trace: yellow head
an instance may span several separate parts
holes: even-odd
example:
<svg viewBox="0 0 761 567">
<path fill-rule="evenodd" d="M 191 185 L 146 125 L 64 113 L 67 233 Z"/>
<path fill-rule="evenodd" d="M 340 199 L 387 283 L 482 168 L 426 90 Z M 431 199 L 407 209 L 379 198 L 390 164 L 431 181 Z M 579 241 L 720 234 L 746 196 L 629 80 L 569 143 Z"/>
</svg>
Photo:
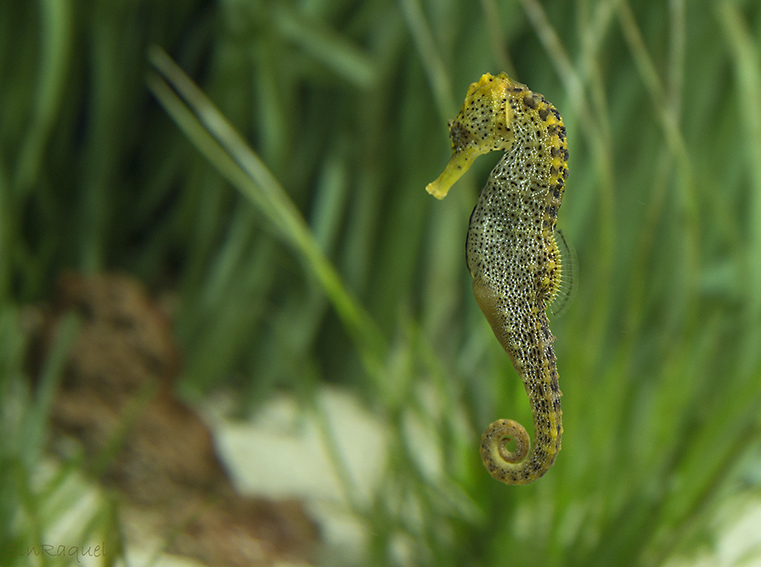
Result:
<svg viewBox="0 0 761 567">
<path fill-rule="evenodd" d="M 455 119 L 448 122 L 453 153 L 443 172 L 435 181 L 427 185 L 426 190 L 436 198 L 443 199 L 451 187 L 467 170 L 478 156 L 495 150 L 508 150 L 514 141 L 510 126 L 513 117 L 508 100 L 512 91 L 516 87 L 525 88 L 525 86 L 513 81 L 504 73 L 494 76 L 488 73 L 469 86 L 463 106 Z"/>
</svg>

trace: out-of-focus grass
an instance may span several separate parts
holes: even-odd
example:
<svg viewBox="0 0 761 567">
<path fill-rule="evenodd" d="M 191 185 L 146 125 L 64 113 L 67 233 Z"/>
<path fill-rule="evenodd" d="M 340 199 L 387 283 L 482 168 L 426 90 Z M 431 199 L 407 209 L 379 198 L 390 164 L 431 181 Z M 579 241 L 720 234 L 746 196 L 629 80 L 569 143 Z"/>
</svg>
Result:
<svg viewBox="0 0 761 567">
<path fill-rule="evenodd" d="M 220 385 L 240 389 L 245 408 L 254 408 L 278 388 L 309 395 L 316 378 L 354 388 L 392 429 L 392 459 L 382 489 L 371 503 L 355 502 L 355 511 L 371 529 L 367 565 L 394 565 L 401 544 L 415 565 L 659 565 L 674 553 L 694 549 L 720 501 L 739 491 L 758 493 L 758 463 L 747 459 L 761 439 L 761 111 L 761 12 L 753 2 L 506 1 L 400 0 L 98 2 L 43 1 L 0 3 L 0 299 L 3 305 L 3 403 L 10 403 L 9 385 L 23 379 L 21 337 L 14 329 L 18 304 L 49 297 L 55 274 L 62 268 L 129 270 L 155 287 L 179 290 L 178 332 L 185 354 L 184 393 L 195 398 Z M 423 191 L 448 158 L 446 127 L 470 81 L 504 68 L 557 105 L 568 128 L 571 173 L 559 223 L 579 254 L 580 279 L 575 302 L 564 317 L 553 322 L 564 400 L 564 444 L 558 462 L 544 478 L 529 487 L 506 487 L 490 480 L 478 462 L 477 439 L 484 426 L 500 416 L 531 422 L 522 387 L 472 299 L 463 251 L 467 218 L 492 162 L 484 157 L 442 203 Z M 16 467 L 29 465 L 24 447 L 10 442 L 16 422 L 5 419 L 2 440 L 4 492 L 19 495 L 2 501 L 2 541 L 19 541 L 14 509 L 34 510 L 31 488 Z M 447 473 L 431 479 L 407 439 L 410 420 L 422 424 Z M 23 405 L 38 432 L 44 420 L 44 390 Z M 210 98 L 199 94 L 152 44 L 162 47 Z"/>
</svg>

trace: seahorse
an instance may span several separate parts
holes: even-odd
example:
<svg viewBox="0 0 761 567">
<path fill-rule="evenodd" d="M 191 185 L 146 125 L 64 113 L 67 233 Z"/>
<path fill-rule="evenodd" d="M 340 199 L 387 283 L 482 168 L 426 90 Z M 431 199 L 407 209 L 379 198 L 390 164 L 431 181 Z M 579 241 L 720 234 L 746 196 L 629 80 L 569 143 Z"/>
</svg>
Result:
<svg viewBox="0 0 761 567">
<path fill-rule="evenodd" d="M 512 80 L 504 73 L 494 76 L 487 73 L 469 87 L 462 108 L 449 127 L 453 153 L 442 174 L 425 189 L 440 200 L 478 156 L 494 150 L 504 150 L 504 155 L 492 171 L 471 215 L 466 239 L 466 262 L 472 277 L 476 301 L 523 382 L 533 411 L 534 441 L 533 448 L 525 428 L 514 420 L 501 419 L 491 424 L 482 435 L 480 451 L 484 465 L 493 478 L 507 484 L 527 484 L 541 477 L 553 465 L 561 447 L 562 415 L 556 358 L 546 310 L 557 294 L 561 283 L 561 257 L 555 237 L 556 221 L 568 175 L 566 131 L 559 112 L 543 96 Z M 515 451 L 508 450 L 507 442 L 515 440 Z"/>
</svg>

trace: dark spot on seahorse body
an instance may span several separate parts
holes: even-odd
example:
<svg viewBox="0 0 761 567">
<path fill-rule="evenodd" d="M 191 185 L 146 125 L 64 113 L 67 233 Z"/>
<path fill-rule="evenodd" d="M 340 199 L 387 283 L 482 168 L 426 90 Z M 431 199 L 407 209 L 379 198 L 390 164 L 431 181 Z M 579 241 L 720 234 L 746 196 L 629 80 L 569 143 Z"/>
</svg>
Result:
<svg viewBox="0 0 761 567">
<path fill-rule="evenodd" d="M 523 102 L 526 107 L 533 109 L 537 107 L 538 101 L 533 92 L 528 92 L 523 98 Z"/>
<path fill-rule="evenodd" d="M 549 114 L 549 111 L 547 107 L 543 107 L 539 109 L 538 113 L 541 120 L 544 121 L 548 118 Z"/>
</svg>

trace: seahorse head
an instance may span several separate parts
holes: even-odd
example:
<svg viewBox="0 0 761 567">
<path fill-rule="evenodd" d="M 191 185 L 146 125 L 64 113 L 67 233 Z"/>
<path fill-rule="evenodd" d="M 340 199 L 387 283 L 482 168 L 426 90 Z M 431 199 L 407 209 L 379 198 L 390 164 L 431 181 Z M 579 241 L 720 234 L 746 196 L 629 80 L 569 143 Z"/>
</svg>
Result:
<svg viewBox="0 0 761 567">
<path fill-rule="evenodd" d="M 525 88 L 522 84 L 512 81 L 504 72 L 495 77 L 487 73 L 469 87 L 463 104 L 457 116 L 448 123 L 453 154 L 441 175 L 426 187 L 427 192 L 439 199 L 443 199 L 451 187 L 467 170 L 478 156 L 495 150 L 509 150 L 514 138 L 510 126 L 513 119 L 511 107 L 508 102 L 511 93 L 516 87 Z"/>
</svg>

